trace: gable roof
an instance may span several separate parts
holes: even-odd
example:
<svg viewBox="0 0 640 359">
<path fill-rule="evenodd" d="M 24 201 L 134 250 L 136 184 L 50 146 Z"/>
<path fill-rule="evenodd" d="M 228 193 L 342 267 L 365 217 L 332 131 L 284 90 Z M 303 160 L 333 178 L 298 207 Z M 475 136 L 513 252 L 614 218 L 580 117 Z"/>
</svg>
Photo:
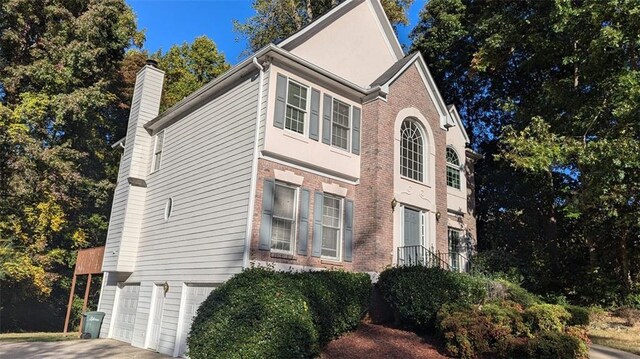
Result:
<svg viewBox="0 0 640 359">
<path fill-rule="evenodd" d="M 454 122 L 462 133 L 464 139 L 466 144 L 470 144 L 470 140 L 465 128 L 463 125 L 460 117 L 456 107 L 453 104 L 447 105 L 450 115 Z"/>
<path fill-rule="evenodd" d="M 399 60 L 388 69 L 375 80 L 374 80 L 370 86 L 371 87 L 381 86 L 385 84 L 392 78 L 402 69 L 409 63 L 415 59 L 417 53 L 412 53 Z"/>
<path fill-rule="evenodd" d="M 379 0 L 347 0 L 333 8 L 319 18 L 308 24 L 289 37 L 278 43 L 278 46 L 286 50 L 291 50 L 325 28 L 343 15 L 358 5 L 366 1 L 371 5 L 373 9 L 379 24 L 389 46 L 391 51 L 397 60 L 404 57 L 404 52 Z"/>
</svg>

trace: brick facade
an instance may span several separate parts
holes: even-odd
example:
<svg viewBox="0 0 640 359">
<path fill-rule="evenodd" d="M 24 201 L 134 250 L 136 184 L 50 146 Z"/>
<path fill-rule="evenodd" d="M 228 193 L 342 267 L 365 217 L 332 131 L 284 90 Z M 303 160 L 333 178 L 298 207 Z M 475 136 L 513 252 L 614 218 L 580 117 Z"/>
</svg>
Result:
<svg viewBox="0 0 640 359">
<path fill-rule="evenodd" d="M 368 272 L 379 272 L 393 263 L 394 243 L 394 209 L 391 204 L 394 197 L 394 171 L 398 171 L 394 164 L 394 136 L 396 120 L 400 111 L 407 108 L 417 108 L 427 121 L 433 135 L 436 159 L 435 168 L 435 208 L 442 216 L 436 223 L 436 251 L 448 252 L 447 225 L 446 146 L 446 131 L 440 127 L 440 119 L 435 106 L 415 65 L 412 65 L 392 83 L 386 101 L 380 98 L 362 105 L 361 142 L 361 155 L 360 182 L 356 185 L 347 183 L 313 173 L 263 159 L 259 159 L 257 186 L 250 255 L 250 260 L 323 268 L 337 268 Z M 262 209 L 262 188 L 265 179 L 274 179 L 274 169 L 290 171 L 305 178 L 301 187 L 311 190 L 310 218 L 313 218 L 314 199 L 313 192 L 322 190 L 322 183 L 336 183 L 347 189 L 347 198 L 354 200 L 353 262 L 330 262 L 311 256 L 311 248 L 313 240 L 313 223 L 309 223 L 309 237 L 307 255 L 282 256 L 258 249 L 259 233 Z M 475 218 L 473 218 L 473 195 L 471 192 L 468 209 L 471 215 L 465 215 L 462 219 L 475 238 Z M 473 190 L 473 168 L 471 163 L 471 173 L 467 173 L 468 189 Z"/>
</svg>

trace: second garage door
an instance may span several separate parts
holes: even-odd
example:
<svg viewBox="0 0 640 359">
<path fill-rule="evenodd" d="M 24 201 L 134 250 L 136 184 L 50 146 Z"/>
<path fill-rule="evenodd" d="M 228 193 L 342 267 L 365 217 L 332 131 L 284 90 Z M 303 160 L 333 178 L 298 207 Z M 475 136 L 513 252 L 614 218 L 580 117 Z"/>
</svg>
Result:
<svg viewBox="0 0 640 359">
<path fill-rule="evenodd" d="M 128 284 L 122 286 L 119 292 L 118 304 L 117 304 L 115 321 L 113 328 L 113 338 L 119 340 L 129 343 L 131 342 L 136 315 L 140 285 L 136 284 Z"/>
<path fill-rule="evenodd" d="M 186 341 L 193 320 L 197 314 L 197 310 L 201 304 L 215 288 L 215 285 L 211 284 L 189 284 L 186 288 L 186 295 L 182 312 L 181 334 L 179 343 L 178 356 L 185 356 L 187 346 Z"/>
</svg>

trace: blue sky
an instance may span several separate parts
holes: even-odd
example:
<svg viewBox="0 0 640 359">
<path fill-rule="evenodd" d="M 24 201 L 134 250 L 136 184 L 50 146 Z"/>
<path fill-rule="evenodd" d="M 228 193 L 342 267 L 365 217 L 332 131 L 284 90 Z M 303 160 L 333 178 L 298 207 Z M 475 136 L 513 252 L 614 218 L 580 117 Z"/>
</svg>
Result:
<svg viewBox="0 0 640 359">
<path fill-rule="evenodd" d="M 246 47 L 246 43 L 241 39 L 237 41 L 237 35 L 233 31 L 232 20 L 236 19 L 242 22 L 253 14 L 251 6 L 251 0 L 126 0 L 136 14 L 138 21 L 138 27 L 146 31 L 146 40 L 144 48 L 151 52 L 161 49 L 165 51 L 173 45 L 192 41 L 197 36 L 206 35 L 214 41 L 230 63 L 235 64 L 240 60 L 240 54 Z M 399 28 L 400 43 L 409 44 L 408 34 L 417 21 L 418 15 L 427 0 L 416 0 L 409 12 L 410 26 Z"/>
</svg>

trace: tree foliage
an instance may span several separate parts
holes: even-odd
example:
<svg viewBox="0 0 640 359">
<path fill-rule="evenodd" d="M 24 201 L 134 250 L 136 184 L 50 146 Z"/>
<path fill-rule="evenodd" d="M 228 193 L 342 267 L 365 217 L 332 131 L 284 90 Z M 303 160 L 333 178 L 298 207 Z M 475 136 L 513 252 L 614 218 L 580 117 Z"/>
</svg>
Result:
<svg viewBox="0 0 640 359">
<path fill-rule="evenodd" d="M 165 73 L 165 82 L 161 107 L 162 111 L 173 105 L 205 84 L 216 78 L 230 68 L 223 54 L 219 52 L 216 45 L 212 40 L 205 36 L 200 36 L 195 39 L 193 43 L 184 43 L 181 45 L 173 45 L 164 55 L 160 51 L 154 55 L 158 60 L 159 66 Z"/>
<path fill-rule="evenodd" d="M 248 52 L 254 52 L 271 43 L 277 43 L 283 40 L 324 14 L 344 0 L 322 0 L 318 1 L 304 0 L 297 1 L 291 0 L 254 0 L 252 6 L 257 14 L 247 19 L 244 23 L 234 19 L 234 29 L 239 35 L 248 41 Z M 405 13 L 415 0 L 381 0 L 382 5 L 389 20 L 393 26 L 409 23 Z"/>
<path fill-rule="evenodd" d="M 479 166 L 479 204 L 480 232 L 491 248 L 502 253 L 501 258 L 515 258 L 509 264 L 529 273 L 548 270 L 554 280 L 529 277 L 541 291 L 550 290 L 588 301 L 628 293 L 640 282 L 640 223 L 637 215 L 640 211 L 640 37 L 640 4 L 632 1 L 614 0 L 483 2 L 468 0 L 432 0 L 426 6 L 412 35 L 413 48 L 422 52 L 429 63 L 446 99 L 458 104 L 480 148 L 487 150 L 487 161 Z M 600 287 L 601 293 L 594 293 L 593 283 L 608 283 Z M 518 257 L 528 251 L 535 255 Z M 509 236 L 512 229 L 520 236 Z"/>
<path fill-rule="evenodd" d="M 3 331 L 17 324 L 10 318 L 24 301 L 47 298 L 51 293 L 65 292 L 75 259 L 73 254 L 76 249 L 102 244 L 105 238 L 118 155 L 108 146 L 113 139 L 124 134 L 130 100 L 126 91 L 134 85 L 121 68 L 127 47 L 141 45 L 144 37 L 137 29 L 134 14 L 122 0 L 83 1 L 10 0 L 0 3 L 0 126 L 0 242 L 0 277 L 2 281 Z"/>
</svg>

